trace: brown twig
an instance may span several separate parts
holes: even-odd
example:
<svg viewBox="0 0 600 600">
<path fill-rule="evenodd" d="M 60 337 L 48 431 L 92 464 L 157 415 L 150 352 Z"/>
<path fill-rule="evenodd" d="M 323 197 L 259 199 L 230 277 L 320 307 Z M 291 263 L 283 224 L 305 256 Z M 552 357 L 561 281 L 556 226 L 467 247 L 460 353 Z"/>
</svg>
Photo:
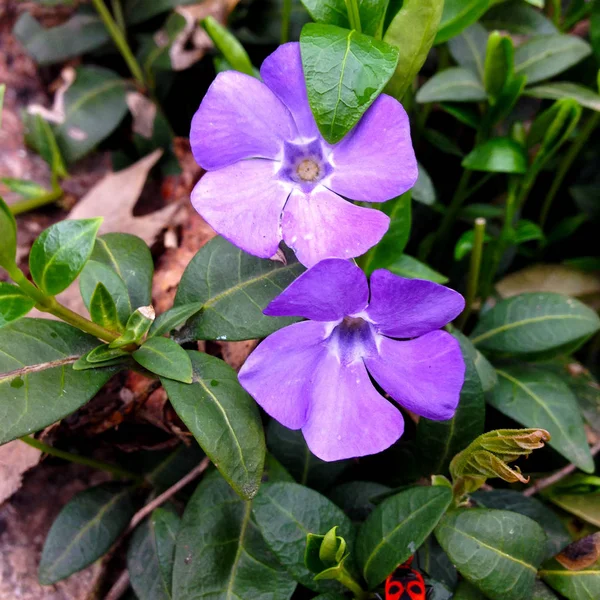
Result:
<svg viewBox="0 0 600 600">
<path fill-rule="evenodd" d="M 550 486 L 561 480 L 576 470 L 578 468 L 573 464 L 569 464 L 552 475 L 548 477 L 538 480 L 530 487 L 523 492 L 523 495 L 529 497 Z M 590 450 L 593 457 L 600 452 L 600 441 L 590 448 Z"/>
<path fill-rule="evenodd" d="M 127 591 L 130 582 L 128 570 L 127 572 L 125 569 L 115 583 L 111 588 L 107 594 L 104 600 L 119 600 L 123 594 Z"/>
</svg>

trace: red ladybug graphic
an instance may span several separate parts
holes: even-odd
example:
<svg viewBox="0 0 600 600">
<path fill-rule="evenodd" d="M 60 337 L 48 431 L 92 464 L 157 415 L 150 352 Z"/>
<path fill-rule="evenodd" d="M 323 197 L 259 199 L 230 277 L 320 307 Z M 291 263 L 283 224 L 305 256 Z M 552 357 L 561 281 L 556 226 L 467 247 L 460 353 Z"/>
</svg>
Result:
<svg viewBox="0 0 600 600">
<path fill-rule="evenodd" d="M 401 565 L 387 578 L 385 588 L 385 600 L 426 600 L 426 589 L 423 577 L 420 573 L 411 567 L 413 557 L 410 557 L 406 562 Z"/>
</svg>

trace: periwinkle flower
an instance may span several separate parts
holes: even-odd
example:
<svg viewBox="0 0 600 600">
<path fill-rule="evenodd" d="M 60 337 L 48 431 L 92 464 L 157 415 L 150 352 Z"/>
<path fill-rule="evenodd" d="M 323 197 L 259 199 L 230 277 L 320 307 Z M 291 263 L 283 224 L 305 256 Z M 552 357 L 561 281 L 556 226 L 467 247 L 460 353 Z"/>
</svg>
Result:
<svg viewBox="0 0 600 600">
<path fill-rule="evenodd" d="M 249 357 L 238 374 L 241 384 L 267 413 L 289 429 L 301 429 L 311 451 L 322 460 L 330 461 L 376 453 L 388 448 L 403 435 L 404 423 L 400 411 L 377 391 L 370 377 L 397 403 L 415 413 L 429 419 L 446 420 L 454 415 L 463 383 L 465 367 L 459 344 L 450 334 L 439 329 L 460 314 L 464 307 L 464 299 L 457 292 L 433 282 L 399 277 L 386 270 L 374 270 L 368 285 L 366 275 L 353 263 L 339 259 L 327 259 L 308 270 L 297 279 L 265 309 L 264 313 L 273 316 L 299 316 L 308 319 L 279 330 L 265 339 Z"/>
<path fill-rule="evenodd" d="M 359 201 L 384 202 L 402 194 L 413 186 L 417 177 L 417 165 L 411 142 L 408 118 L 401 104 L 390 96 L 380 95 L 351 132 L 339 143 L 330 146 L 321 136 L 309 107 L 298 43 L 288 43 L 280 47 L 264 61 L 260 72 L 263 81 L 235 71 L 220 73 L 211 85 L 192 121 L 190 140 L 195 159 L 207 172 L 192 192 L 192 202 L 195 208 L 218 233 L 248 253 L 265 258 L 275 256 L 281 239 L 295 251 L 300 262 L 309 267 L 327 257 L 349 258 L 361 255 L 378 242 L 389 228 L 389 218 L 379 210 L 356 206 L 343 198 Z"/>
</svg>

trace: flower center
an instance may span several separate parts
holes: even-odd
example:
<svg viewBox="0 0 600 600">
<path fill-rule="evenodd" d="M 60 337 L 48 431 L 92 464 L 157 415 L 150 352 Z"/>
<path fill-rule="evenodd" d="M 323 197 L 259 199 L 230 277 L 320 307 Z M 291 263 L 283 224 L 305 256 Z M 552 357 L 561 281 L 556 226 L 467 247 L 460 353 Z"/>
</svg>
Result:
<svg viewBox="0 0 600 600">
<path fill-rule="evenodd" d="M 305 192 L 309 192 L 332 171 L 332 167 L 327 158 L 326 151 L 320 140 L 314 140 L 307 143 L 301 143 L 285 142 L 283 155 L 281 163 L 281 167 L 278 173 L 279 178 L 292 183 L 299 187 Z"/>
<path fill-rule="evenodd" d="M 346 316 L 333 330 L 329 339 L 330 348 L 340 359 L 342 363 L 351 363 L 366 357 L 377 353 L 375 337 L 376 335 L 375 331 L 370 323 L 359 317 L 354 317 Z"/>
<path fill-rule="evenodd" d="M 321 170 L 320 166 L 314 159 L 308 158 L 301 161 L 297 167 L 296 171 L 299 177 L 304 181 L 312 182 L 316 181 L 319 177 Z"/>
</svg>

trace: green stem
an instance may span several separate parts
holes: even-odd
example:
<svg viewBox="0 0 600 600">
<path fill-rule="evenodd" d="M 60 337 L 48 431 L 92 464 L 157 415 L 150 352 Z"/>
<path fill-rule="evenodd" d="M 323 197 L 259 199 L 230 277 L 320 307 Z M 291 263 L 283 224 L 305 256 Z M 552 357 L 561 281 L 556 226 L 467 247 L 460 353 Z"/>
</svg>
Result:
<svg viewBox="0 0 600 600">
<path fill-rule="evenodd" d="M 358 0 L 345 0 L 346 5 L 347 9 L 350 28 L 355 30 L 359 33 L 362 32 L 359 9 L 358 4 Z"/>
<path fill-rule="evenodd" d="M 545 200 L 541 210 L 539 223 L 542 230 L 545 225 L 551 206 L 565 178 L 573 163 L 587 142 L 590 136 L 600 123 L 600 113 L 594 111 L 594 114 L 590 117 L 580 133 L 563 158 Z"/>
<path fill-rule="evenodd" d="M 111 5 L 115 20 L 118 26 L 122 32 L 125 37 L 126 34 L 126 24 L 121 3 L 120 0 L 111 0 Z"/>
<path fill-rule="evenodd" d="M 145 88 L 145 82 L 143 73 L 126 40 L 123 33 L 113 18 L 110 12 L 102 0 L 91 0 L 94 6 L 125 61 L 135 79 Z"/>
<path fill-rule="evenodd" d="M 561 16 L 562 10 L 562 0 L 552 0 L 552 19 L 554 24 L 560 29 Z"/>
<path fill-rule="evenodd" d="M 366 600 L 369 598 L 369 594 L 362 589 L 361 587 L 344 568 L 338 573 L 337 580 L 352 592 L 356 600 Z"/>
<path fill-rule="evenodd" d="M 37 197 L 19 201 L 8 206 L 14 216 L 25 213 L 50 204 L 61 198 L 63 194 L 63 190 L 59 187 Z"/>
<path fill-rule="evenodd" d="M 283 0 L 282 15 L 281 32 L 280 39 L 280 43 L 283 44 L 289 41 L 290 27 L 291 14 L 292 8 L 292 0 Z"/>
<path fill-rule="evenodd" d="M 37 449 L 46 454 L 69 461 L 70 462 L 87 466 L 110 473 L 118 477 L 135 480 L 142 483 L 143 478 L 138 475 L 120 467 L 115 465 L 69 452 L 61 450 L 45 444 L 34 438 L 29 436 L 25 436 L 19 439 L 28 445 Z"/>
<path fill-rule="evenodd" d="M 473 247 L 471 255 L 470 266 L 467 285 L 465 309 L 460 316 L 457 323 L 458 328 L 462 330 L 468 319 L 473 309 L 473 305 L 477 295 L 481 266 L 485 236 L 486 220 L 483 218 L 476 218 L 474 225 L 474 236 Z"/>
</svg>

